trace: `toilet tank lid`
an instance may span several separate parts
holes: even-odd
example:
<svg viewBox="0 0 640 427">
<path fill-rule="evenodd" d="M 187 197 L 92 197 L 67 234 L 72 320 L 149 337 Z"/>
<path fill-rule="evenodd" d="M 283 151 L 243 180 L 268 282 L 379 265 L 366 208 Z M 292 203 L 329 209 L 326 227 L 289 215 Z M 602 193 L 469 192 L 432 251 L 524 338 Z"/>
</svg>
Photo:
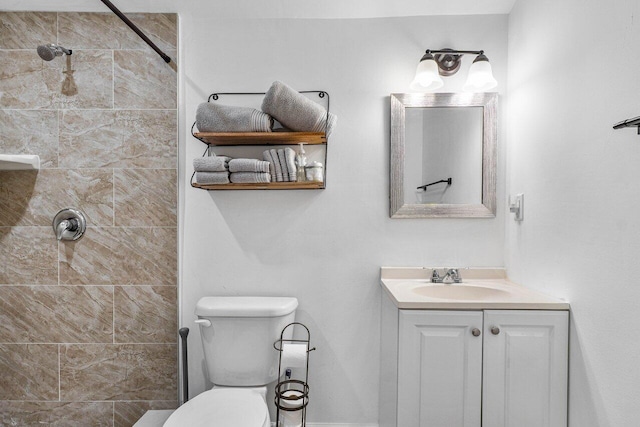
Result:
<svg viewBox="0 0 640 427">
<path fill-rule="evenodd" d="M 275 317 L 287 315 L 295 311 L 298 305 L 298 299 L 291 297 L 242 297 L 233 296 L 229 297 L 204 297 L 199 300 L 196 306 L 195 314 L 199 316 L 208 317 Z"/>
</svg>

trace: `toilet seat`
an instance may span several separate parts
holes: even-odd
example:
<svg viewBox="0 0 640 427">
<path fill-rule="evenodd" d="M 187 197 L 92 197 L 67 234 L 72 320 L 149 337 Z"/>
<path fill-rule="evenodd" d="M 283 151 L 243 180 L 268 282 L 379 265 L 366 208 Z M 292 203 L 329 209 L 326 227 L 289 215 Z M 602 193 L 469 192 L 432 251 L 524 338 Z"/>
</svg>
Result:
<svg viewBox="0 0 640 427">
<path fill-rule="evenodd" d="M 215 388 L 198 395 L 181 406 L 168 419 L 162 427 L 270 427 L 270 422 L 268 409 L 264 398 L 254 390 L 250 389 L 223 388 L 219 389 Z"/>
</svg>

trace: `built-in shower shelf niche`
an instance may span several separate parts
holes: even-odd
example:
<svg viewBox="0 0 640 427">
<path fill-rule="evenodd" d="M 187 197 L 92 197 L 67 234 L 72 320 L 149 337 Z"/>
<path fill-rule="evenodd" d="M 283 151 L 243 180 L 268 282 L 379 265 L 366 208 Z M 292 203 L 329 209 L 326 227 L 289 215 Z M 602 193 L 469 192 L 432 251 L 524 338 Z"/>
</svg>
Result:
<svg viewBox="0 0 640 427">
<path fill-rule="evenodd" d="M 38 155 L 18 155 L 0 154 L 0 171 L 17 170 L 40 170 L 40 159 Z"/>
</svg>

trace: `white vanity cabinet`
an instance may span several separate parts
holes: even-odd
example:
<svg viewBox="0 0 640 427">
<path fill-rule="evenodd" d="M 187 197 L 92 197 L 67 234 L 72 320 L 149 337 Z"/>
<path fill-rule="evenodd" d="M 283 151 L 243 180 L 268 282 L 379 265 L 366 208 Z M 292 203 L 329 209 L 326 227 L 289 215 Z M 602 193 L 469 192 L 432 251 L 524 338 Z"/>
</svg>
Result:
<svg viewBox="0 0 640 427">
<path fill-rule="evenodd" d="M 568 310 L 414 310 L 398 309 L 387 297 L 382 297 L 382 329 L 380 427 L 567 427 L 568 334 Z"/>
</svg>

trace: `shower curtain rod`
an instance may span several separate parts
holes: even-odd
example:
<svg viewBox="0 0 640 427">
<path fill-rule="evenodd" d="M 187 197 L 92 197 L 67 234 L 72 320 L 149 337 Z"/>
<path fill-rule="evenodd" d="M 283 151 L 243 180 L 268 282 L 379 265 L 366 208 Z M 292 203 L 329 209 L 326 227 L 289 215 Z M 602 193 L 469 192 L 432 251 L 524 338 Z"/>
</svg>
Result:
<svg viewBox="0 0 640 427">
<path fill-rule="evenodd" d="M 141 38 L 157 53 L 159 54 L 166 63 L 171 63 L 171 58 L 167 55 L 160 49 L 131 21 L 114 5 L 108 0 L 101 0 L 104 4 L 126 24 Z"/>
</svg>

